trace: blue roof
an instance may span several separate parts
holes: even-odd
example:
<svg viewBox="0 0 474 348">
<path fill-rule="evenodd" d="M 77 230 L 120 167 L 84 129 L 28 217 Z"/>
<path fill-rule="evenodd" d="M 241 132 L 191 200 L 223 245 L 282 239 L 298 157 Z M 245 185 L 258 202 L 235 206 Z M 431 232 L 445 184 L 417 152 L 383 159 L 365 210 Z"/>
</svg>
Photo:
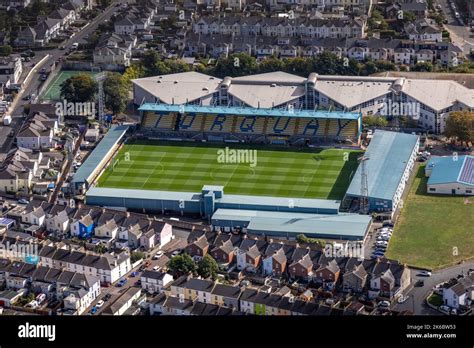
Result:
<svg viewBox="0 0 474 348">
<path fill-rule="evenodd" d="M 418 142 L 418 136 L 416 135 L 394 132 L 380 130 L 376 130 L 364 156 L 369 158 L 365 163 L 368 187 L 368 197 L 377 199 L 392 200 L 395 194 L 412 153 Z M 348 188 L 346 195 L 356 197 L 361 195 L 361 185 L 362 167 L 360 164 Z"/>
<path fill-rule="evenodd" d="M 324 209 L 334 210 L 336 212 L 338 211 L 341 203 L 341 201 L 337 200 L 315 199 L 311 199 L 301 198 L 260 196 L 242 195 L 225 194 L 222 198 L 216 199 L 216 203 L 231 204 L 237 204 L 257 206 L 273 206 L 288 207 L 290 203 L 295 208 Z"/>
<path fill-rule="evenodd" d="M 371 217 L 367 215 L 351 214 L 316 214 L 275 212 L 248 210 L 224 209 L 218 209 L 212 217 L 213 224 L 218 225 L 218 221 L 237 221 L 248 222 L 247 228 L 250 233 L 259 232 L 263 233 L 272 232 L 297 235 L 302 233 L 309 235 L 318 235 L 320 238 L 325 236 L 330 239 L 338 238 L 347 239 L 363 239 L 368 228 L 371 222 Z"/>
<path fill-rule="evenodd" d="M 118 125 L 120 126 L 115 126 L 110 129 L 97 146 L 90 154 L 85 161 L 80 167 L 75 174 L 72 180 L 73 183 L 83 183 L 87 180 L 89 180 L 91 176 L 99 165 L 107 156 L 109 152 L 122 138 L 128 129 L 130 127 L 123 125 Z"/>
<path fill-rule="evenodd" d="M 341 112 L 315 111 L 311 110 L 288 110 L 272 109 L 246 108 L 233 107 L 211 106 L 184 105 L 174 105 L 154 103 L 144 103 L 139 107 L 139 111 L 171 112 L 192 113 L 219 114 L 227 115 L 256 116 L 273 117 L 271 116 L 283 117 L 317 118 L 324 119 L 339 119 L 356 120 L 361 117 L 361 113 Z"/>
<path fill-rule="evenodd" d="M 474 156 L 458 156 L 457 158 L 452 156 L 448 156 L 444 157 L 433 157 L 428 161 L 427 165 L 432 171 L 428 180 L 428 185 L 451 183 L 455 183 L 456 182 L 472 186 L 474 186 Z"/>
</svg>

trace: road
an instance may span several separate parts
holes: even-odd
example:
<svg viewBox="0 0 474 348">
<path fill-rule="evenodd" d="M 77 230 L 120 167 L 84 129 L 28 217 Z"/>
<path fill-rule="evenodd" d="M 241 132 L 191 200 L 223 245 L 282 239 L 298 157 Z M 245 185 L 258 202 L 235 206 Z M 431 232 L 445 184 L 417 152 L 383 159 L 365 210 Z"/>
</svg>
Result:
<svg viewBox="0 0 474 348">
<path fill-rule="evenodd" d="M 50 55 L 39 65 L 35 65 L 33 69 L 32 77 L 30 82 L 24 84 L 23 89 L 18 93 L 16 105 L 14 107 L 11 112 L 12 120 L 11 126 L 14 131 L 14 136 L 9 138 L 3 145 L 1 150 L 4 152 L 11 148 L 13 141 L 16 137 L 16 135 L 25 121 L 23 113 L 24 106 L 31 102 L 22 100 L 22 97 L 33 94 L 37 95 L 42 83 L 39 78 L 39 70 L 44 67 L 48 70 L 54 62 L 64 55 L 67 49 L 71 47 L 74 42 L 83 43 L 88 35 L 92 34 L 99 24 L 111 18 L 119 9 L 114 2 L 98 16 L 81 30 L 59 46 L 65 46 L 66 50 L 55 49 L 52 50 L 40 51 L 31 62 L 25 63 L 27 68 L 24 74 L 24 78 L 29 71 L 28 66 L 33 63 L 37 63 L 42 58 L 47 55 Z"/>
<path fill-rule="evenodd" d="M 474 49 L 474 33 L 470 32 L 470 29 L 468 25 L 462 26 L 454 16 L 453 11 L 450 6 L 448 0 L 435 0 L 436 4 L 440 5 L 443 13 L 448 22 L 448 23 L 443 25 L 450 33 L 452 41 L 463 49 L 465 55 L 468 57 L 471 49 Z"/>
<path fill-rule="evenodd" d="M 425 305 L 425 300 L 427 296 L 434 287 L 439 284 L 447 281 L 453 278 L 455 278 L 462 273 L 467 274 L 468 270 L 474 268 L 474 260 L 472 261 L 466 262 L 436 271 L 433 272 L 431 277 L 427 277 L 419 276 L 417 270 L 413 269 L 411 271 L 411 284 L 408 291 L 404 293 L 410 297 L 404 304 L 396 304 L 393 309 L 398 311 L 405 310 L 413 311 L 415 315 L 442 315 L 440 312 L 436 311 Z M 419 280 L 424 280 L 424 287 L 414 287 L 414 284 Z"/>
</svg>

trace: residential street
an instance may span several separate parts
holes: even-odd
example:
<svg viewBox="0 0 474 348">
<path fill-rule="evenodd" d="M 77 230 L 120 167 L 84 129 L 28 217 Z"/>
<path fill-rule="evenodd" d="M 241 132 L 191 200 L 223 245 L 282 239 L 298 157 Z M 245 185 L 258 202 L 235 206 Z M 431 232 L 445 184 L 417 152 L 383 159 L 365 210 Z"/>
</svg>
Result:
<svg viewBox="0 0 474 348">
<path fill-rule="evenodd" d="M 452 41 L 463 49 L 465 55 L 468 56 L 471 49 L 474 49 L 474 33 L 470 32 L 470 29 L 468 25 L 462 26 L 460 24 L 454 16 L 453 12 L 449 4 L 448 0 L 436 0 L 436 4 L 438 4 L 442 7 L 442 11 L 449 22 L 443 26 L 450 32 Z"/>
<path fill-rule="evenodd" d="M 91 34 L 97 28 L 99 24 L 111 18 L 119 9 L 114 3 L 110 6 L 79 32 L 74 35 L 68 40 L 59 46 L 65 45 L 66 50 L 56 49 L 52 50 L 38 51 L 34 59 L 30 62 L 24 64 L 26 72 L 22 74 L 22 78 L 26 77 L 27 73 L 31 70 L 28 66 L 39 61 L 48 54 L 49 56 L 39 65 L 35 65 L 28 83 L 24 83 L 23 88 L 18 94 L 16 104 L 11 112 L 12 120 L 11 126 L 14 131 L 14 136 L 8 138 L 0 150 L 5 151 L 9 149 L 24 121 L 23 114 L 23 110 L 24 106 L 31 102 L 22 100 L 23 97 L 33 94 L 37 95 L 42 83 L 40 80 L 39 70 L 44 67 L 47 69 L 56 61 L 65 54 L 67 49 L 71 47 L 74 42 L 83 43 L 86 36 Z"/>
<path fill-rule="evenodd" d="M 457 265 L 433 272 L 431 277 L 418 276 L 418 271 L 414 269 L 411 270 L 412 280 L 409 290 L 406 294 L 410 297 L 404 304 L 396 304 L 393 309 L 398 311 L 405 310 L 413 311 L 417 315 L 442 315 L 440 312 L 436 311 L 425 305 L 424 301 L 426 297 L 432 289 L 434 287 L 438 284 L 447 281 L 452 278 L 456 278 L 461 273 L 467 274 L 468 270 L 474 267 L 474 260 Z M 414 284 L 419 280 L 424 280 L 424 287 L 414 287 Z"/>
</svg>

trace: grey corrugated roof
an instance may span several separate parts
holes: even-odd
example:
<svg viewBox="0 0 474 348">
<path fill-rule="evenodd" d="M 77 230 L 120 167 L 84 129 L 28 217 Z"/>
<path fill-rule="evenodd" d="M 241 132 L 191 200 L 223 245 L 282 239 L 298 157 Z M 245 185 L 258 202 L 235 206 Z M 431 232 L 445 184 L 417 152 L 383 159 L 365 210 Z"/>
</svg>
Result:
<svg viewBox="0 0 474 348">
<path fill-rule="evenodd" d="M 128 126 L 121 125 L 119 126 L 112 127 L 89 156 L 86 160 L 80 167 L 74 176 L 72 180 L 73 183 L 83 183 L 89 179 L 99 165 L 102 160 L 106 157 L 111 148 L 117 144 L 122 138 L 128 129 Z"/>
<path fill-rule="evenodd" d="M 368 197 L 379 199 L 392 200 L 395 194 L 410 157 L 419 137 L 416 135 L 385 131 L 381 130 L 376 130 L 365 154 L 369 159 L 365 162 L 368 186 Z M 346 196 L 361 196 L 361 166 L 359 166 L 353 178 L 347 191 Z"/>
</svg>

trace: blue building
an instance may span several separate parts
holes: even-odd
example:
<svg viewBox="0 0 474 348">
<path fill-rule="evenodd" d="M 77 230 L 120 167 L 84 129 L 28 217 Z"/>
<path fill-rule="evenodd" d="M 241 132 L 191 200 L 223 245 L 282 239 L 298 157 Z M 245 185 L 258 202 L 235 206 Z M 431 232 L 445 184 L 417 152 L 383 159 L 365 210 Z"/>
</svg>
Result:
<svg viewBox="0 0 474 348">
<path fill-rule="evenodd" d="M 467 156 L 458 156 L 432 157 L 428 162 L 425 168 L 425 173 L 427 177 L 429 177 L 427 184 L 427 193 L 458 195 L 474 195 L 474 156 L 465 155 Z"/>
<path fill-rule="evenodd" d="M 419 136 L 415 135 L 380 130 L 376 130 L 364 156 L 369 159 L 365 163 L 365 169 L 367 177 L 367 192 L 369 212 L 390 212 L 395 211 L 399 203 L 408 180 L 411 174 L 417 155 L 419 147 Z M 350 206 L 357 203 L 362 195 L 362 165 L 360 165 L 352 179 L 346 194 L 344 203 Z"/>
</svg>

